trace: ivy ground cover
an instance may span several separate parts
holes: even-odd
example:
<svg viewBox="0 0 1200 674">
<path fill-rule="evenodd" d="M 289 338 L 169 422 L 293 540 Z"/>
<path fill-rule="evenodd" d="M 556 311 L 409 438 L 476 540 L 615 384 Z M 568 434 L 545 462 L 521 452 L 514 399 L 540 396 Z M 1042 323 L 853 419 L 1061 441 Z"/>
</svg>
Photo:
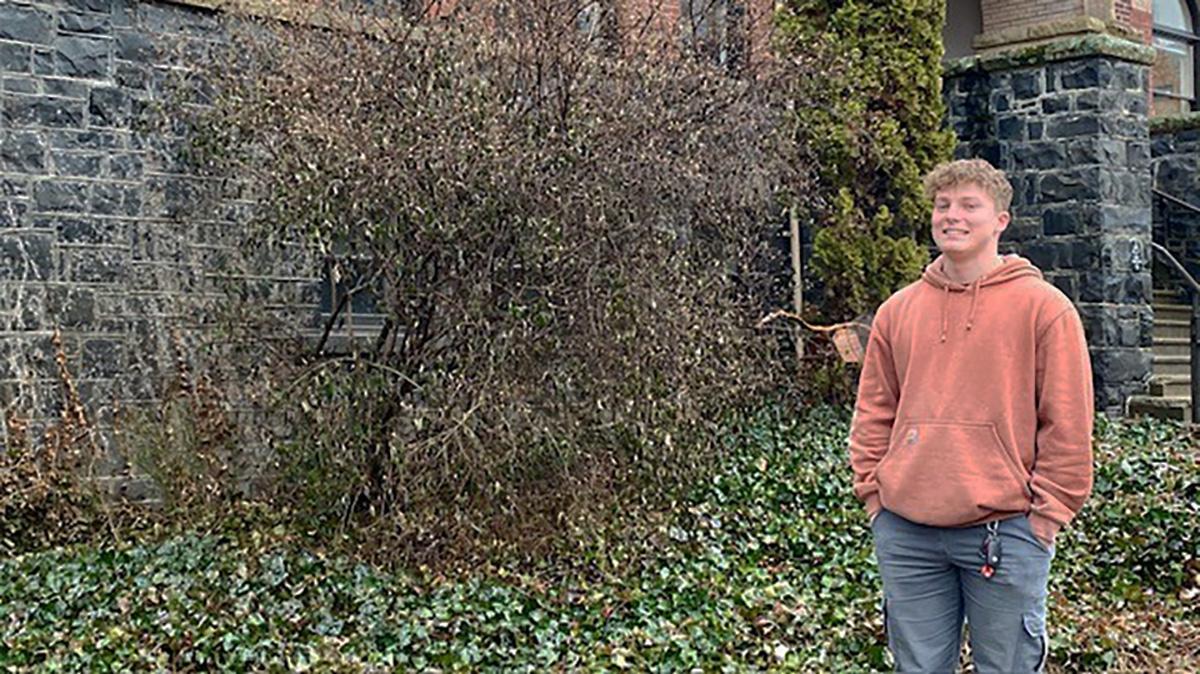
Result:
<svg viewBox="0 0 1200 674">
<path fill-rule="evenodd" d="M 727 438 L 728 457 L 717 475 L 654 513 L 639 512 L 611 533 L 581 540 L 570 555 L 518 572 L 501 568 L 454 578 L 388 573 L 335 554 L 313 552 L 292 538 L 264 532 L 176 534 L 161 540 L 56 549 L 0 560 L 0 666 L 7 671 L 661 671 L 879 671 L 889 667 L 879 610 L 879 585 L 866 518 L 851 492 L 844 446 L 849 415 L 845 409 L 820 408 L 798 415 L 768 410 L 739 425 Z M 1197 597 L 1200 468 L 1194 438 L 1182 427 L 1156 422 L 1101 422 L 1098 426 L 1096 492 L 1078 521 L 1061 535 L 1051 583 L 1052 671 L 1200 671 L 1200 602 Z"/>
</svg>

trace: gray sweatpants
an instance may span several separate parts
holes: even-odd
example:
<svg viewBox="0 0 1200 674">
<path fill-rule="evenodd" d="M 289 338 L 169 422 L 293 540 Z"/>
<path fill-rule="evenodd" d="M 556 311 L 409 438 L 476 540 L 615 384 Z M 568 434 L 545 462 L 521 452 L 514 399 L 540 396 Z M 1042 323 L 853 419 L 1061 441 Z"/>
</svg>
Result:
<svg viewBox="0 0 1200 674">
<path fill-rule="evenodd" d="M 872 523 L 875 547 L 883 582 L 885 622 L 889 645 L 899 672 L 955 672 L 959 662 L 964 616 L 968 624 L 973 663 L 978 674 L 1041 672 L 1048 652 L 1045 617 L 1048 573 L 1054 552 L 1034 537 L 1027 517 L 1023 515 L 1000 521 L 995 529 L 1002 543 L 1002 560 L 989 580 L 980 572 L 984 562 L 980 550 L 987 534 L 986 525 L 964 528 L 941 528 L 916 524 L 884 509 Z"/>
</svg>

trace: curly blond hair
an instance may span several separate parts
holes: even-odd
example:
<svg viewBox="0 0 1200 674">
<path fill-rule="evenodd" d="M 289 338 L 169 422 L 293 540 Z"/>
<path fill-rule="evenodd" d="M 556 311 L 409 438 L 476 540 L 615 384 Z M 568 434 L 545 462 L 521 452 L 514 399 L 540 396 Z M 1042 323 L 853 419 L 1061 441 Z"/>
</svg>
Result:
<svg viewBox="0 0 1200 674">
<path fill-rule="evenodd" d="M 975 184 L 988 194 L 993 199 L 997 212 L 1008 211 L 1011 205 L 1013 188 L 1003 172 L 995 168 L 984 159 L 961 159 L 940 164 L 930 171 L 924 179 L 925 195 L 932 200 L 938 192 L 964 184 Z"/>
</svg>

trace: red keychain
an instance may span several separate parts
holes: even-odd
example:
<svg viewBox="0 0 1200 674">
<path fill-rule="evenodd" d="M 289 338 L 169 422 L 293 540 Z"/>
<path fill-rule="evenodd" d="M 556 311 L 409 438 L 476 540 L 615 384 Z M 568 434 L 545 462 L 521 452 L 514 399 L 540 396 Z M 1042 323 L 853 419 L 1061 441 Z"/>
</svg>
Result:
<svg viewBox="0 0 1200 674">
<path fill-rule="evenodd" d="M 981 575 L 986 579 L 992 578 L 1001 561 L 1001 541 L 998 536 L 998 522 L 994 521 L 987 524 L 987 534 L 981 547 L 980 554 L 985 560 L 980 569 Z"/>
</svg>

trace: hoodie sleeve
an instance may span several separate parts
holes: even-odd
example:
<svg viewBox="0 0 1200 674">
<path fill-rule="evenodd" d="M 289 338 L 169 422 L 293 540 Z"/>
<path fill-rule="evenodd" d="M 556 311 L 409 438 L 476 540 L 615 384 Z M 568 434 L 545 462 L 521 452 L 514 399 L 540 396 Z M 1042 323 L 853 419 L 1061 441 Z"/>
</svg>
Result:
<svg viewBox="0 0 1200 674">
<path fill-rule="evenodd" d="M 893 423 L 895 419 L 900 390 L 891 348 L 882 329 L 883 311 L 877 316 L 870 334 L 859 382 L 855 408 L 850 431 L 849 450 L 855 494 L 865 505 L 869 515 L 873 518 L 881 508 L 878 483 L 875 474 L 876 467 L 888 450 Z"/>
<path fill-rule="evenodd" d="M 1037 342 L 1036 369 L 1037 417 L 1036 451 L 1031 483 L 1033 498 L 1030 520 L 1033 531 L 1044 543 L 1052 544 L 1058 531 L 1076 515 L 1091 491 L 1093 482 L 1092 441 L 1094 406 L 1091 364 L 1081 321 L 1073 306 L 1058 315 L 1042 332 Z"/>
</svg>

